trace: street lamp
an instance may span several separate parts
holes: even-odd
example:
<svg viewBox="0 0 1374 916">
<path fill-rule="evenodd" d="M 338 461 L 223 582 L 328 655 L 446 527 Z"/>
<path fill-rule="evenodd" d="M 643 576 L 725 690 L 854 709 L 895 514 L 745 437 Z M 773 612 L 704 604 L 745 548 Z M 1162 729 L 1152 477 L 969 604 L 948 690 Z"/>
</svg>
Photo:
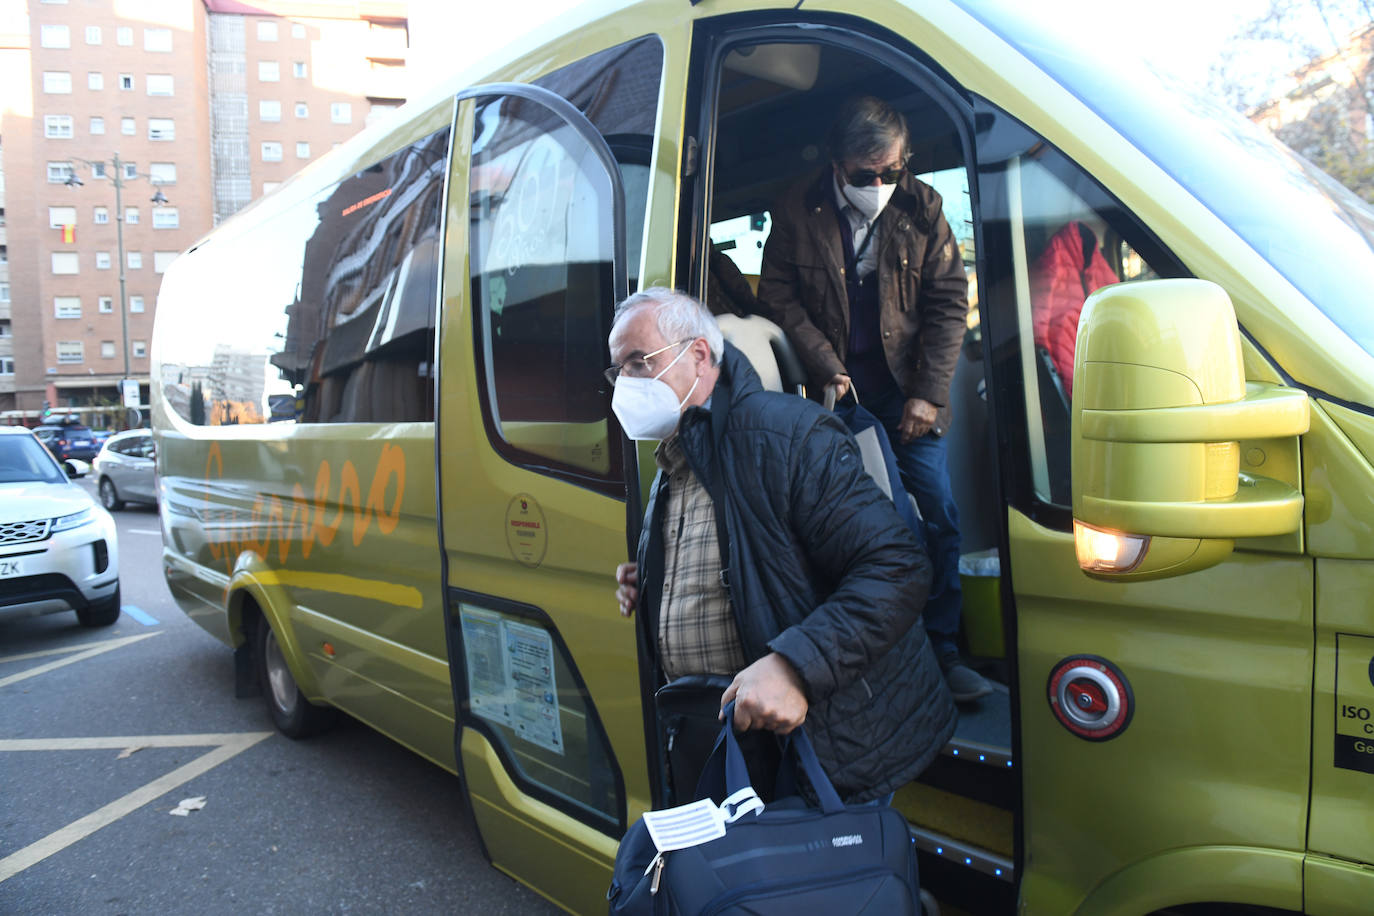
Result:
<svg viewBox="0 0 1374 916">
<path fill-rule="evenodd" d="M 122 192 L 126 178 L 123 167 L 124 163 L 116 151 L 110 161 L 94 161 L 76 157 L 70 158 L 93 167 L 97 165 L 102 167 L 113 166 L 111 178 L 115 190 L 116 202 L 117 243 L 119 266 L 119 281 L 124 379 L 128 379 L 131 373 L 127 322 L 126 265 L 123 237 L 124 211 L 122 205 Z M 151 200 L 154 206 L 162 206 L 169 202 L 160 187 L 155 186 L 155 192 Z M 69 187 L 78 187 L 84 184 L 72 168 L 64 184 Z M 151 175 L 134 172 L 127 179 L 144 178 L 152 182 Z"/>
</svg>

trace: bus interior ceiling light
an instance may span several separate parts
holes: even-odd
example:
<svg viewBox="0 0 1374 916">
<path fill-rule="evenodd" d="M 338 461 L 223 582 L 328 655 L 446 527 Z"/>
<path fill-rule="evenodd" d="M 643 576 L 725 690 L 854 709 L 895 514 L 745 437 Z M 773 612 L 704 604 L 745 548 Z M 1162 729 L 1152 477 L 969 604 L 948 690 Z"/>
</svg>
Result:
<svg viewBox="0 0 1374 916">
<path fill-rule="evenodd" d="M 1124 573 L 1135 569 L 1145 556 L 1150 540 L 1150 536 L 1134 535 L 1096 528 L 1074 519 L 1073 523 L 1076 553 L 1080 567 L 1087 571 Z"/>
</svg>

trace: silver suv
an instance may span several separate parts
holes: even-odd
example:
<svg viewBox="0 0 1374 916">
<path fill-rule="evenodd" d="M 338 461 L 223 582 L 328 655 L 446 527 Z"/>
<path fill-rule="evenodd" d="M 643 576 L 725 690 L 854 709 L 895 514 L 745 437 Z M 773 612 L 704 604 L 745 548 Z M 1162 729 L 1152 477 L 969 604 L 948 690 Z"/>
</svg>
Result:
<svg viewBox="0 0 1374 916">
<path fill-rule="evenodd" d="M 117 537 L 114 520 L 82 487 L 71 482 L 57 461 L 30 431 L 21 427 L 0 427 L 0 612 L 47 613 L 74 610 L 83 626 L 113 625 L 121 613 Z"/>
<path fill-rule="evenodd" d="M 93 462 L 100 502 L 107 510 L 115 511 L 123 508 L 126 501 L 156 504 L 155 449 L 150 429 L 138 429 L 119 433 L 109 438 Z"/>
</svg>

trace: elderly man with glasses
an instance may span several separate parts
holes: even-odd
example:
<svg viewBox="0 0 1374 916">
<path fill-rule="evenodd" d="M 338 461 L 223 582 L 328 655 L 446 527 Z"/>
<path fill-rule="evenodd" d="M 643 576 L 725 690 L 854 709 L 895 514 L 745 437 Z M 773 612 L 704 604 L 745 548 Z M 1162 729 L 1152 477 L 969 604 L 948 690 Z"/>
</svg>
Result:
<svg viewBox="0 0 1374 916">
<path fill-rule="evenodd" d="M 773 228 L 764 251 L 758 295 L 762 312 L 782 326 L 798 352 L 817 395 L 828 386 L 842 399 L 849 392 L 882 423 L 894 450 L 904 487 L 916 498 L 935 575 L 924 618 L 947 681 L 957 701 L 973 701 L 992 692 L 989 683 L 962 660 L 957 645 L 962 599 L 958 568 L 960 541 L 958 513 L 950 485 L 944 436 L 950 421 L 949 392 L 966 326 L 968 288 L 959 249 L 941 208 L 941 197 L 933 188 L 907 174 L 908 134 L 904 116 L 876 97 L 857 97 L 843 104 L 827 137 L 831 165 L 788 191 L 772 211 Z"/>
<path fill-rule="evenodd" d="M 804 722 L 831 781 L 852 801 L 881 800 L 921 772 L 943 746 L 954 728 L 954 708 L 919 619 L 930 577 L 926 554 L 863 467 L 856 443 L 835 415 L 798 396 L 765 391 L 744 354 L 725 343 L 713 317 L 695 298 L 655 287 L 632 296 L 619 306 L 610 336 L 614 411 L 629 437 L 661 441 L 654 455 L 658 465 L 635 561 L 617 569 L 621 614 L 640 612 L 658 685 L 696 675 L 719 675 L 724 691 L 710 715 L 734 699 L 736 728 L 786 734 Z M 680 803 L 696 780 L 677 785 Z"/>
</svg>

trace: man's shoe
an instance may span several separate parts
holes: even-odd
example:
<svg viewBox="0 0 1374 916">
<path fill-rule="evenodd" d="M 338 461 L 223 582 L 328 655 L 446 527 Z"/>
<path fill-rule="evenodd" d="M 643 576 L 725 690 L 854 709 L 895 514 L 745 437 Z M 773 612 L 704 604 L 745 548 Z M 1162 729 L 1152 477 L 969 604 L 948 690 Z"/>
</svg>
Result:
<svg viewBox="0 0 1374 916">
<path fill-rule="evenodd" d="M 990 694 L 993 689 L 989 681 L 971 668 L 957 654 L 941 660 L 942 673 L 955 701 L 961 703 L 974 701 Z"/>
</svg>

